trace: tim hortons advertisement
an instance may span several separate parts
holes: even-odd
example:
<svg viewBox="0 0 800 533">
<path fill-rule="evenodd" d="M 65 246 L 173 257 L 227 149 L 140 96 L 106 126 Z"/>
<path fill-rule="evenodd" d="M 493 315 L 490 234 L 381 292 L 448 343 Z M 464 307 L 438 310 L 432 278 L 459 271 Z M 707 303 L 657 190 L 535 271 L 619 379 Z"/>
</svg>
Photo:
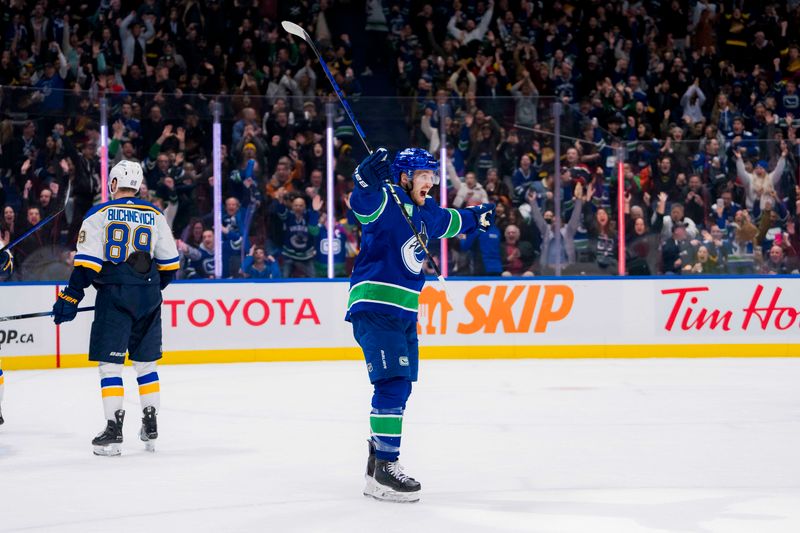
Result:
<svg viewBox="0 0 800 533">
<path fill-rule="evenodd" d="M 796 342 L 800 329 L 800 278 L 769 278 L 710 279 L 679 277 L 658 279 L 482 280 L 448 281 L 446 290 L 436 282 L 429 282 L 420 294 L 418 331 L 423 354 L 434 357 L 574 357 L 748 355 L 800 355 Z M 167 355 L 205 353 L 207 360 L 262 360 L 358 357 L 350 325 L 344 321 L 349 284 L 337 282 L 251 283 L 175 283 L 165 291 L 162 312 L 163 350 Z M 59 361 L 85 357 L 93 317 L 91 312 L 79 314 L 77 319 L 56 329 L 50 318 L 0 322 L 0 358 L 59 355 Z M 52 285 L 0 285 L 2 316 L 50 309 L 57 288 Z M 81 306 L 93 305 L 94 291 L 89 290 Z M 669 351 L 675 344 L 685 347 L 679 352 Z M 712 353 L 705 346 L 723 347 Z M 770 345 L 762 350 L 752 350 L 760 345 Z"/>
</svg>

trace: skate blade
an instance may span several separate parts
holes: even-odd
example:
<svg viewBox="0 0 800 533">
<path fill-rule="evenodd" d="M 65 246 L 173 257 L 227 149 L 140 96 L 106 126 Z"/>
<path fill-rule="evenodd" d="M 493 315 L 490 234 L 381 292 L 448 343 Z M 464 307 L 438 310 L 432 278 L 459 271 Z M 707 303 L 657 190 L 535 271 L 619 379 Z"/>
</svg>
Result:
<svg viewBox="0 0 800 533">
<path fill-rule="evenodd" d="M 151 452 L 156 452 L 155 443 L 155 439 L 149 439 L 146 434 L 142 431 L 140 431 L 140 439 L 144 444 L 146 451 Z"/>
<path fill-rule="evenodd" d="M 378 483 L 372 477 L 367 477 L 367 483 L 363 492 L 364 496 L 370 497 L 380 501 L 399 503 L 415 503 L 420 501 L 421 491 L 411 492 L 399 492 L 383 486 Z"/>
<path fill-rule="evenodd" d="M 121 444 L 110 444 L 105 446 L 93 445 L 93 451 L 94 455 L 101 456 L 117 456 L 121 455 Z"/>
</svg>

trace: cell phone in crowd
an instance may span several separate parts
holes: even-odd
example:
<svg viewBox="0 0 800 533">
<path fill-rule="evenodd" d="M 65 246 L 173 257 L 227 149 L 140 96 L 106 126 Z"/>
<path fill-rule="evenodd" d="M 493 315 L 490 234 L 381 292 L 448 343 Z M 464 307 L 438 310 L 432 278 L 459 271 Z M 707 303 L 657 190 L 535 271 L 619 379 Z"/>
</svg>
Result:
<svg viewBox="0 0 800 533">
<path fill-rule="evenodd" d="M 722 198 L 718 198 L 716 201 L 716 206 L 718 210 L 719 210 L 723 209 L 724 205 L 724 201 Z"/>
</svg>

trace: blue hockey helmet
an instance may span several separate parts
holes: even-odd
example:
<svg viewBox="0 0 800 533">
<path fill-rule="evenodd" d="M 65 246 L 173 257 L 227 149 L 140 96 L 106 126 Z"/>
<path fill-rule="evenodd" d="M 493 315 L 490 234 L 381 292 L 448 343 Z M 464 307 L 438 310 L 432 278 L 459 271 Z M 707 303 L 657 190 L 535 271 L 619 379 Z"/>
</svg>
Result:
<svg viewBox="0 0 800 533">
<path fill-rule="evenodd" d="M 400 179 L 402 173 L 406 173 L 410 179 L 413 178 L 414 171 L 421 170 L 429 170 L 434 172 L 433 185 L 439 185 L 439 177 L 438 173 L 440 165 L 438 160 L 436 160 L 432 154 L 425 150 L 420 148 L 407 148 L 397 153 L 392 164 L 392 174 L 394 183 L 399 183 Z"/>
</svg>

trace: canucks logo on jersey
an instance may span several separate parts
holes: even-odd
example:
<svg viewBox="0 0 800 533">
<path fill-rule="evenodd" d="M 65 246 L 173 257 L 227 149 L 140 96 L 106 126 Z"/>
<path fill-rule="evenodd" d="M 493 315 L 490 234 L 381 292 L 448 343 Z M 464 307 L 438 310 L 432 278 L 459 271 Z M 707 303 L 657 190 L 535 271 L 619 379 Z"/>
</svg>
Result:
<svg viewBox="0 0 800 533">
<path fill-rule="evenodd" d="M 425 258 L 425 253 L 414 234 L 402 245 L 401 253 L 405 267 L 412 273 L 416 275 L 420 274 L 422 270 L 422 266 Z M 428 243 L 427 229 L 423 221 L 419 234 L 426 247 Z"/>
</svg>

